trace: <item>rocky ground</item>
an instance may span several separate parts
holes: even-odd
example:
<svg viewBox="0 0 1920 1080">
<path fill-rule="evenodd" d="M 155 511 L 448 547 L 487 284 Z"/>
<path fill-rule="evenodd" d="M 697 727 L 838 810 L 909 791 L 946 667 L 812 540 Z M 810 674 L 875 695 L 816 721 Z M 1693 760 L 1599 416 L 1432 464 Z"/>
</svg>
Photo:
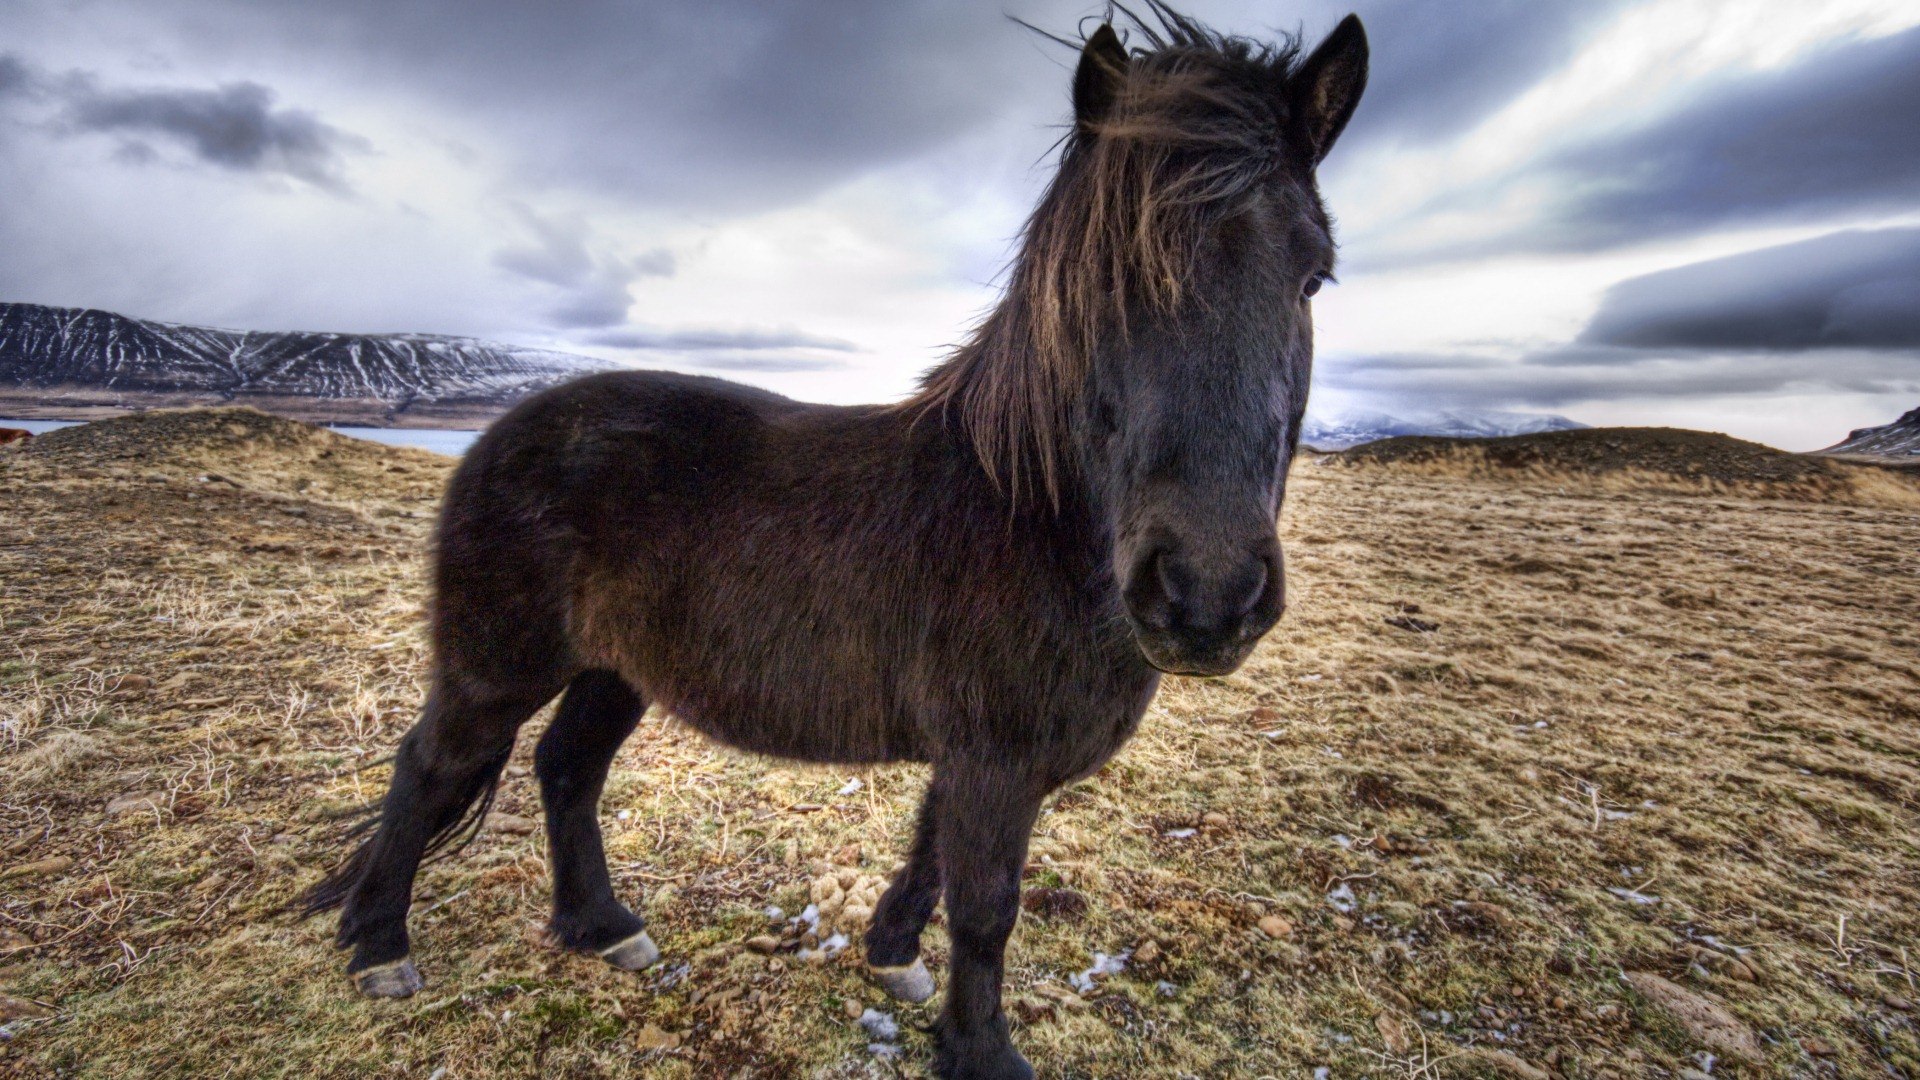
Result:
<svg viewBox="0 0 1920 1080">
<path fill-rule="evenodd" d="M 1235 677 L 1170 681 L 1131 747 L 1042 816 L 1008 974 L 1017 1040 L 1046 1076 L 1920 1076 L 1920 573 L 1920 524 L 1910 480 L 1831 487 L 1817 500 L 1735 477 L 1688 485 L 1548 466 L 1301 462 L 1284 524 L 1293 605 L 1285 623 Z M 0 1074 L 36 1076 L 917 1076 L 931 1011 L 886 1003 L 833 934 L 853 936 L 907 836 L 919 771 L 828 772 L 737 756 L 651 717 L 619 757 L 602 813 L 617 884 L 651 918 L 666 961 L 638 978 L 552 950 L 541 937 L 547 882 L 525 738 L 491 826 L 471 849 L 424 872 L 413 924 L 427 991 L 404 1002 L 367 1003 L 351 996 L 325 923 L 291 923 L 278 908 L 336 856 L 343 816 L 379 791 L 388 754 L 419 700 L 423 545 L 449 459 L 364 443 L 245 411 L 149 415 L 48 434 L 0 457 Z M 928 940 L 937 971 L 946 949 L 937 922 Z"/>
</svg>

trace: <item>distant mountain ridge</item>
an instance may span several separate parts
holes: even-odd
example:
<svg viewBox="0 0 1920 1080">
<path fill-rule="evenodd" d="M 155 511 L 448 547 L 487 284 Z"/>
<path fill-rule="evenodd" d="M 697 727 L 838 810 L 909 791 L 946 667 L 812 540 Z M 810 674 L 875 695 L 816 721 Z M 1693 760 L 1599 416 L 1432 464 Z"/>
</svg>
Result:
<svg viewBox="0 0 1920 1080">
<path fill-rule="evenodd" d="M 426 426 L 477 426 L 521 398 L 577 376 L 620 367 L 612 361 L 445 335 L 241 331 L 165 323 L 91 309 L 0 302 L 0 413 L 12 415 L 103 414 L 135 408 L 220 403 L 248 403 L 278 414 L 315 421 Z"/>
<path fill-rule="evenodd" d="M 1842 442 L 1819 452 L 1830 454 L 1858 454 L 1904 458 L 1920 455 L 1920 408 L 1914 408 L 1887 425 L 1853 430 Z"/>
<path fill-rule="evenodd" d="M 1353 411 L 1323 419 L 1310 416 L 1303 427 L 1302 442 L 1318 450 L 1335 451 L 1383 439 L 1402 436 L 1428 436 L 1462 438 L 1483 438 L 1586 429 L 1587 425 L 1557 415 L 1488 410 L 1482 411 L 1451 410 L 1403 418 L 1379 412 Z"/>
</svg>

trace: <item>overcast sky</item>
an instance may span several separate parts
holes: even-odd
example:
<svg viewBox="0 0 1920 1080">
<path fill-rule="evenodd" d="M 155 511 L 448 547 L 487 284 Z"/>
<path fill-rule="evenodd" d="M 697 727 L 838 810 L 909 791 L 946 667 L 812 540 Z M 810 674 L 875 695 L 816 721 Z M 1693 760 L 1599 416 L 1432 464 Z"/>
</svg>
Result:
<svg viewBox="0 0 1920 1080">
<path fill-rule="evenodd" d="M 455 332 L 737 378 L 817 401 L 898 398 L 992 302 L 1011 239 L 1049 173 L 1049 149 L 1067 116 L 1072 54 L 1004 17 L 1069 34 L 1098 4 L 1012 0 L 524 4 L 519 0 L 8 0 L 0 6 L 0 299 L 99 307 L 152 318 L 244 328 Z M 1819 447 L 1920 404 L 1920 10 L 1912 0 L 1309 0 L 1295 4 L 1192 0 L 1189 10 L 1221 28 L 1258 36 L 1299 28 L 1314 40 L 1354 8 L 1373 40 L 1373 85 L 1321 176 L 1343 243 L 1341 283 L 1315 300 L 1319 348 L 1313 407 L 1323 417 L 1371 409 L 1406 415 L 1454 407 L 1554 412 L 1593 424 L 1671 424 L 1730 432 L 1796 450 Z"/>
</svg>

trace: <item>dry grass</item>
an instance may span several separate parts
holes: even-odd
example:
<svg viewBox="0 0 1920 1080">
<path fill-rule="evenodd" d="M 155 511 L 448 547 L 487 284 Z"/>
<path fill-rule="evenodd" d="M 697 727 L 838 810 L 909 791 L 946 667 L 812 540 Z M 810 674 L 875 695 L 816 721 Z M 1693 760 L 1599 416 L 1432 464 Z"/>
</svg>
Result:
<svg viewBox="0 0 1920 1080">
<path fill-rule="evenodd" d="M 1892 507 L 1616 490 L 1593 478 L 1424 474 L 1301 464 L 1285 524 L 1294 600 L 1288 619 L 1239 675 L 1168 683 L 1134 744 L 1043 815 L 1028 880 L 1043 913 L 1023 918 L 1008 963 L 1020 1044 L 1045 1074 L 1066 1076 L 1465 1075 L 1663 1076 L 1701 1065 L 1703 1043 L 1623 981 L 1623 971 L 1654 973 L 1716 1001 L 1759 1037 L 1760 1062 L 1723 1061 L 1715 1075 L 1920 1075 L 1914 1007 L 1920 970 L 1919 520 Z M 619 888 L 644 904 L 668 960 L 638 979 L 544 946 L 544 841 L 500 828 L 424 874 L 413 925 L 428 991 L 403 1003 L 366 1003 L 351 996 L 322 923 L 291 924 L 275 910 L 337 853 L 338 816 L 379 791 L 386 754 L 416 707 L 422 670 L 420 551 L 446 459 L 363 444 L 242 413 L 144 419 L 111 440 L 81 429 L 0 456 L 0 994 L 52 1011 L 5 1022 L 0 1072 L 28 1075 L 446 1076 L 914 1076 L 930 1011 L 902 1008 L 904 1059 L 873 1058 L 847 1007 L 882 1003 L 849 952 L 822 966 L 743 947 L 769 928 L 768 905 L 797 912 L 817 876 L 841 868 L 885 874 L 904 843 L 921 776 L 903 767 L 850 776 L 740 757 L 651 718 L 618 759 L 602 814 Z M 1137 954 L 1084 996 L 1064 990 L 1095 952 Z M 509 769 L 502 810 L 538 816 L 524 755 Z"/>
</svg>

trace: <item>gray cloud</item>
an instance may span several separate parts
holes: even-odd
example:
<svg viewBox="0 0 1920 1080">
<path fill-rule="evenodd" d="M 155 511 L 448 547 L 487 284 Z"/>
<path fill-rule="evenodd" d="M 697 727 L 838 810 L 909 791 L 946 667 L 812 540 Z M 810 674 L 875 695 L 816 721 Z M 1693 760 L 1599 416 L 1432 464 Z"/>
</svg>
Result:
<svg viewBox="0 0 1920 1080">
<path fill-rule="evenodd" d="M 1630 279 L 1610 288 L 1579 342 L 1650 349 L 1801 350 L 1848 347 L 1867 349 L 1920 350 L 1920 227 L 1845 231 L 1805 241 L 1693 264 Z"/>
<path fill-rule="evenodd" d="M 1702 232 L 1722 225 L 1920 207 L 1920 28 L 1887 37 L 1826 48 L 1783 71 L 1724 80 L 1683 110 L 1644 128 L 1570 152 L 1547 167 L 1586 181 L 1558 234 L 1571 247 L 1593 247 L 1650 237 Z"/>
<path fill-rule="evenodd" d="M 508 152 L 522 180 L 544 185 L 586 186 L 646 204 L 737 211 L 791 204 L 867 169 L 929 149 L 1020 107 L 1037 104 L 1048 121 L 1065 114 L 1067 74 L 1053 63 L 1035 62 L 1035 46 L 992 5 L 853 0 L 827 5 L 769 5 L 756 0 L 718 0 L 700 5 L 589 0 L 530 6 L 517 0 L 348 0 L 319 4 L 291 0 L 174 0 L 170 21 L 196 28 L 177 48 L 199 58 L 242 58 L 258 67 L 316 70 L 367 95 L 422 104 L 445 116 L 471 118 L 492 145 Z M 1060 6 L 1072 14 L 1041 17 L 1047 25 L 1071 25 L 1081 6 Z"/>
<path fill-rule="evenodd" d="M 1856 349 L 1828 349 L 1806 353 L 1637 349 L 1611 346 L 1573 345 L 1506 357 L 1469 357 L 1429 354 L 1323 358 L 1316 365 L 1315 388 L 1385 403 L 1415 403 L 1426 408 L 1562 409 L 1590 402 L 1700 398 L 1777 393 L 1789 390 L 1893 395 L 1896 399 L 1920 393 L 1920 367 L 1910 355 Z"/>
<path fill-rule="evenodd" d="M 846 367 L 846 362 L 842 360 L 803 356 L 802 355 L 758 354 L 703 356 L 693 362 L 695 366 L 709 370 L 764 373 L 783 373 L 834 370 Z"/>
<path fill-rule="evenodd" d="M 1844 231 L 1626 279 L 1608 290 L 1595 314 L 1574 342 L 1557 347 L 1323 357 L 1316 369 L 1316 386 L 1376 400 L 1549 409 L 1596 401 L 1766 394 L 1792 390 L 1907 396 L 1920 394 L 1920 227 Z"/>
<path fill-rule="evenodd" d="M 1488 185 L 1450 193 L 1415 213 L 1420 217 L 1485 205 L 1516 183 L 1555 193 L 1543 219 L 1481 241 L 1403 254 L 1397 261 L 1412 264 L 1520 251 L 1595 251 L 1632 243 L 1703 233 L 1726 227 L 1819 220 L 1920 208 L 1920 124 L 1912 119 L 1920 96 L 1920 28 L 1880 38 L 1831 44 L 1782 69 L 1722 77 L 1651 122 L 1543 157 Z"/>
<path fill-rule="evenodd" d="M 305 110 L 274 108 L 274 91 L 254 82 L 229 83 L 214 89 L 103 89 L 87 76 L 63 78 L 56 93 L 65 100 L 63 120 L 75 130 L 145 137 L 176 143 L 204 162 L 238 171 L 284 174 L 336 192 L 346 188 L 342 173 L 345 154 L 367 150 L 367 141 L 327 124 Z"/>
<path fill-rule="evenodd" d="M 671 331 L 624 328 L 587 335 L 585 340 L 592 344 L 622 349 L 690 352 L 714 350 L 733 351 L 812 349 L 840 352 L 856 352 L 861 350 L 855 342 L 786 329 L 696 329 Z"/>
<path fill-rule="evenodd" d="M 343 171 L 346 155 L 370 149 L 367 140 L 326 123 L 307 110 L 274 108 L 275 92 L 256 82 L 227 83 L 212 89 L 106 87 L 93 73 L 74 71 L 54 76 L 15 55 L 0 55 L 0 97 L 24 97 L 56 104 L 48 129 L 60 135 L 103 134 L 120 138 L 115 159 L 131 164 L 148 164 L 160 159 L 152 141 L 173 144 L 200 161 L 233 171 L 283 174 L 338 193 L 346 190 Z"/>
<path fill-rule="evenodd" d="M 23 60 L 11 54 L 0 53 L 0 97 L 25 91 L 29 86 L 31 74 Z"/>
<path fill-rule="evenodd" d="M 1008 23 L 1005 13 L 1065 35 L 1105 8 L 1096 0 L 1020 0 L 1012 5 L 845 0 L 826 7 L 727 0 L 691 5 L 582 0 L 531 6 L 515 0 L 426 0 L 398 5 L 377 0 L 170 0 L 168 23 L 195 28 L 176 45 L 184 55 L 271 70 L 315 70 L 372 96 L 429 104 L 483 125 L 494 145 L 509 148 L 527 177 L 542 183 L 587 184 L 645 202 L 730 210 L 769 207 L 803 199 L 840 180 L 999 123 L 1036 160 L 1067 116 L 1072 53 Z M 1586 31 L 1627 0 L 1571 4 L 1494 0 L 1468 5 L 1413 0 L 1306 0 L 1309 34 L 1322 34 L 1350 8 L 1367 19 L 1375 56 L 1370 89 L 1347 137 L 1351 146 L 1376 138 L 1424 142 L 1462 130 L 1565 61 Z M 1263 35 L 1278 19 L 1270 6 L 1250 0 L 1192 0 L 1192 12 L 1226 29 Z"/>
<path fill-rule="evenodd" d="M 1439 141 L 1466 130 L 1569 60 L 1591 29 L 1624 8 L 1626 0 L 1586 0 L 1577 4 L 1532 0 L 1488 0 L 1478 4 L 1435 3 L 1430 0 L 1363 0 L 1328 5 L 1328 15 L 1354 9 L 1366 24 L 1371 52 L 1368 89 L 1345 138 L 1349 153 L 1357 144 L 1378 139 L 1410 144 Z M 1335 169 L 1344 158 L 1333 158 Z"/>
<path fill-rule="evenodd" d="M 590 250 L 590 228 L 578 218 L 556 220 L 543 217 L 522 203 L 513 207 L 533 238 L 528 244 L 496 251 L 492 260 L 497 267 L 552 288 L 561 294 L 561 301 L 547 313 L 550 323 L 560 329 L 600 328 L 622 324 L 632 300 L 629 288 L 641 278 L 671 276 L 678 267 L 671 249 L 655 248 L 630 257 L 607 256 Z"/>
</svg>

